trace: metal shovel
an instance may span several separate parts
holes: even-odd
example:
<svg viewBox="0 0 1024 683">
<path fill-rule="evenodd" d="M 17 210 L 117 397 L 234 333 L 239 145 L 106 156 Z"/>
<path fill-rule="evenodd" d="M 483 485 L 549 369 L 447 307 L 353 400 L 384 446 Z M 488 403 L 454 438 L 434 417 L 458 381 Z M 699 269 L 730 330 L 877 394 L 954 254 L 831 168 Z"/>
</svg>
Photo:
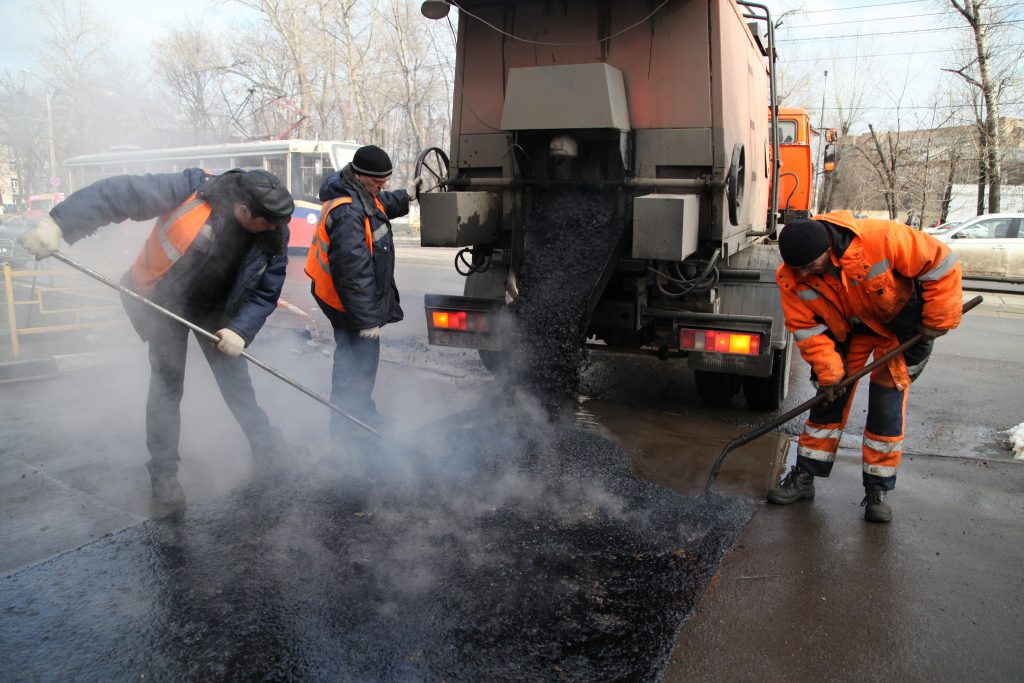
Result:
<svg viewBox="0 0 1024 683">
<path fill-rule="evenodd" d="M 704 490 L 705 496 L 709 495 L 725 458 L 730 452 L 750 442 L 808 410 L 826 399 L 826 395 L 820 392 L 813 397 L 762 426 L 749 432 L 735 437 L 727 443 L 715 460 L 708 477 Z M 923 335 L 917 334 L 842 381 L 837 388 L 845 389 L 893 358 L 919 343 Z M 963 304 L 962 312 L 965 314 L 983 301 L 983 297 L 977 296 Z"/>
<path fill-rule="evenodd" d="M 186 326 L 198 334 L 215 342 L 220 341 L 216 335 L 194 324 L 114 281 L 57 251 L 52 254 L 54 258 L 111 287 L 119 292 L 132 298 L 154 309 L 164 315 Z M 381 434 L 372 427 L 338 407 L 322 396 L 282 373 L 247 352 L 243 351 L 239 356 L 295 388 L 381 439 Z"/>
</svg>

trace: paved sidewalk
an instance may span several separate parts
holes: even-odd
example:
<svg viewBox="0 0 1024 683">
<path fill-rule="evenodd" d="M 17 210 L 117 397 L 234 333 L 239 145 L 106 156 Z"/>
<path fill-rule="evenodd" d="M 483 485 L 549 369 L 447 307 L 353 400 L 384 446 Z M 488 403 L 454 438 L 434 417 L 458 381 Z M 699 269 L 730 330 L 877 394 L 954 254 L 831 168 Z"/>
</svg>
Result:
<svg viewBox="0 0 1024 683">
<path fill-rule="evenodd" d="M 895 519 L 890 525 L 868 524 L 862 520 L 859 451 L 842 451 L 832 477 L 816 480 L 817 499 L 786 506 L 764 505 L 753 518 L 711 582 L 679 637 L 664 681 L 928 681 L 1024 681 L 1024 661 L 1018 640 L 1024 629 L 1024 464 L 922 456 L 908 456 L 900 470 L 898 489 L 891 495 Z"/>
</svg>

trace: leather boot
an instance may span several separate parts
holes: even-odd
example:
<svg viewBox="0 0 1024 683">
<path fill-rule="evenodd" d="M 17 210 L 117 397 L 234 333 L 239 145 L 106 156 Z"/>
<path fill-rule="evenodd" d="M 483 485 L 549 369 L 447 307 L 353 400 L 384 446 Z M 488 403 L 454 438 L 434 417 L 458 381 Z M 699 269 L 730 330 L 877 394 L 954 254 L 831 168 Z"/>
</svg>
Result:
<svg viewBox="0 0 1024 683">
<path fill-rule="evenodd" d="M 766 499 L 771 503 L 784 505 L 793 503 L 804 498 L 813 499 L 815 495 L 814 482 L 814 475 L 797 465 L 792 467 L 790 471 L 782 480 L 779 485 L 769 491 Z"/>
<path fill-rule="evenodd" d="M 891 521 L 892 517 L 892 511 L 890 505 L 885 501 L 886 491 L 870 490 L 866 490 L 861 506 L 865 508 L 865 520 L 870 522 L 887 523 Z"/>
</svg>

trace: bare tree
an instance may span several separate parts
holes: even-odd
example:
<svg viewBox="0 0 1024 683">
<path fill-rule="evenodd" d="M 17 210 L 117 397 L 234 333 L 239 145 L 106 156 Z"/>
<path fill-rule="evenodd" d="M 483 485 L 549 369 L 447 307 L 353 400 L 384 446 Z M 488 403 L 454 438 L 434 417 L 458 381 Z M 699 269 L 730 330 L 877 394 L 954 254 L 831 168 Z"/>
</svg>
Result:
<svg viewBox="0 0 1024 683">
<path fill-rule="evenodd" d="M 191 22 L 185 28 L 171 32 L 167 37 L 157 42 L 154 49 L 156 75 L 169 89 L 171 94 L 179 105 L 176 110 L 183 113 L 192 143 L 209 142 L 215 140 L 225 132 L 217 122 L 218 117 L 224 117 L 224 111 L 218 112 L 218 82 L 224 73 L 234 68 L 236 64 L 224 62 L 218 43 L 197 23 Z"/>
<path fill-rule="evenodd" d="M 988 212 L 998 212 L 1000 205 L 1000 189 L 1002 181 L 1001 161 L 1002 155 L 1000 113 L 1000 97 L 1008 82 L 1008 78 L 1000 78 L 994 73 L 992 54 L 992 35 L 1000 33 L 999 27 L 1008 23 L 1000 20 L 1001 9 L 1006 6 L 995 6 L 988 0 L 949 0 L 950 5 L 962 16 L 972 31 L 974 44 L 973 59 L 957 68 L 945 70 L 956 74 L 972 87 L 980 91 L 984 105 L 982 147 L 979 194 L 979 213 L 983 212 L 982 207 L 983 188 L 988 187 Z"/>
<path fill-rule="evenodd" d="M 833 57 L 830 71 L 832 75 L 832 109 L 828 118 L 828 125 L 837 129 L 837 141 L 835 147 L 835 170 L 824 177 L 821 196 L 818 204 L 820 212 L 832 211 L 838 188 L 845 178 L 854 179 L 847 160 L 853 148 L 849 132 L 861 121 L 870 89 L 868 76 L 872 65 L 870 60 L 860 59 L 849 61 L 841 61 Z M 850 185 L 850 191 L 855 191 L 858 186 L 857 182 Z M 823 129 L 827 126 L 824 119 L 820 124 Z"/>
</svg>

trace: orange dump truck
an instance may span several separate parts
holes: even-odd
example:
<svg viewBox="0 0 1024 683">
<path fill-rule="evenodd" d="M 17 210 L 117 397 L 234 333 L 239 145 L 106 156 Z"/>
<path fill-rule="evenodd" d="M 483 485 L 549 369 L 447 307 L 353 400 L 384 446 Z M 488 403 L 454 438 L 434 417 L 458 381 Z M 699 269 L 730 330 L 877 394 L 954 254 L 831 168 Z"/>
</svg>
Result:
<svg viewBox="0 0 1024 683">
<path fill-rule="evenodd" d="M 807 110 L 793 107 L 779 107 L 777 121 L 779 140 L 779 183 L 778 198 L 779 222 L 783 224 L 793 219 L 810 217 L 813 213 L 816 189 L 814 160 L 812 146 L 813 136 L 819 135 L 812 127 Z M 824 158 L 823 170 L 824 174 L 830 173 L 834 166 L 834 151 L 835 129 L 829 129 L 825 134 L 823 154 Z"/>
<path fill-rule="evenodd" d="M 508 321 L 522 334 L 541 335 L 578 323 L 553 317 L 551 326 L 514 324 L 529 305 L 563 305 L 541 295 L 584 279 L 578 343 L 593 349 L 648 353 L 670 362 L 686 362 L 695 373 L 698 393 L 707 404 L 727 404 L 742 391 L 749 408 L 777 408 L 787 393 L 792 343 L 784 327 L 774 275 L 779 258 L 772 239 L 780 217 L 773 187 L 784 187 L 793 202 L 806 185 L 771 180 L 780 159 L 778 129 L 763 113 L 774 101 L 772 20 L 765 5 L 729 0 L 669 0 L 662 2 L 460 0 L 450 150 L 431 148 L 421 154 L 416 169 L 436 191 L 420 195 L 422 245 L 462 248 L 457 266 L 466 278 L 463 296 L 428 295 L 425 301 L 430 343 L 478 349 L 485 364 L 494 368 L 517 342 Z M 444 17 L 448 3 L 427 1 L 421 10 L 428 19 Z M 543 270 L 572 272 L 571 277 L 545 279 Z M 558 230 L 574 238 L 558 240 Z"/>
</svg>

